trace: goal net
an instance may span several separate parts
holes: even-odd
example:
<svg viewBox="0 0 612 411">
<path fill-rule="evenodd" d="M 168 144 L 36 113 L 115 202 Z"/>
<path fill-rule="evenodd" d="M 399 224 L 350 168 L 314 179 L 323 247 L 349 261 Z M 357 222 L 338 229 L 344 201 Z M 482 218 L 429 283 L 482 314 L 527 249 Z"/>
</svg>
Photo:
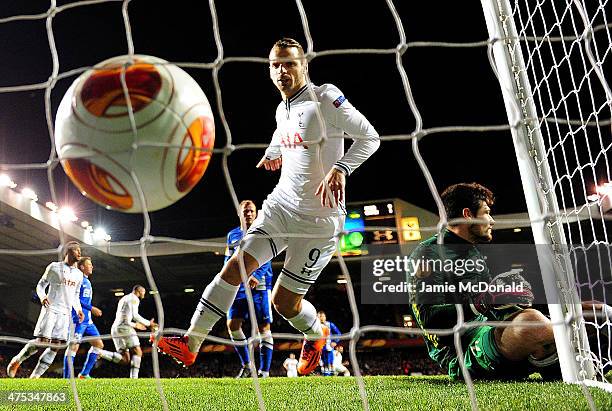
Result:
<svg viewBox="0 0 612 411">
<path fill-rule="evenodd" d="M 609 269 L 612 263 L 608 233 L 612 182 L 609 161 L 612 94 L 605 74 L 612 72 L 611 26 L 606 13 L 610 0 L 552 0 L 536 1 L 481 0 L 490 37 L 477 42 L 447 42 L 413 41 L 406 33 L 405 11 L 391 0 L 367 7 L 372 24 L 393 39 L 381 44 L 365 30 L 356 30 L 357 43 L 322 43 L 320 36 L 336 39 L 338 27 L 328 27 L 329 32 L 310 32 L 314 22 L 325 19 L 330 12 L 322 6 L 306 5 L 298 0 L 292 10 L 279 9 L 270 24 L 256 22 L 255 31 L 284 22 L 303 40 L 310 64 L 333 58 L 379 59 L 385 70 L 377 77 L 397 80 L 392 86 L 376 87 L 375 105 L 396 98 L 403 108 L 393 114 L 404 122 L 381 136 L 382 147 L 400 142 L 404 150 L 395 150 L 404 156 L 411 144 L 415 165 L 410 180 L 420 171 L 424 176 L 418 196 L 430 195 L 443 218 L 443 206 L 432 171 L 436 162 L 426 162 L 419 148 L 433 140 L 456 133 L 487 134 L 512 132 L 535 243 L 554 245 L 555 276 L 550 291 L 563 301 L 550 307 L 565 381 L 575 382 L 592 381 L 605 385 L 605 374 L 612 365 L 610 346 L 612 319 L 606 294 L 612 285 Z M 239 47 L 228 53 L 224 32 L 239 28 L 250 19 L 232 22 L 233 9 L 225 15 L 227 23 L 221 25 L 215 2 L 210 0 L 205 33 L 199 20 L 180 26 L 197 28 L 166 41 L 184 45 L 185 38 L 202 40 L 203 56 L 177 53 L 162 57 L 192 73 L 199 73 L 218 120 L 216 129 L 227 138 L 218 138 L 213 161 L 223 165 L 216 176 L 227 186 L 226 203 L 236 207 L 244 192 L 253 192 L 233 166 L 260 156 L 270 140 L 264 131 L 253 132 L 252 125 L 240 119 L 241 107 L 230 98 L 224 99 L 223 75 L 237 82 L 227 81 L 226 89 L 265 76 L 269 40 L 256 53 Z M 425 128 L 409 74 L 406 50 L 432 50 L 430 57 L 434 59 L 445 53 L 489 50 L 492 68 L 498 78 L 509 119 L 509 124 L 447 125 Z M 176 255 L 217 250 L 226 244 L 180 238 L 180 232 L 165 238 L 151 236 L 162 218 L 152 219 L 146 211 L 138 221 L 122 219 L 120 224 L 143 228 L 135 241 L 94 246 L 87 233 L 71 222 L 60 224 L 44 217 L 49 213 L 41 204 L 25 205 L 10 181 L 0 179 L 0 198 L 32 217 L 59 229 L 60 236 L 10 242 L 1 238 L 0 256 L 3 264 L 16 258 L 15 270 L 31 268 L 24 260 L 42 265 L 57 255 L 57 242 L 73 238 L 85 241 L 85 252 L 101 252 L 123 257 L 140 257 L 147 284 L 156 303 L 156 316 L 166 333 L 186 331 L 169 327 L 185 320 L 171 317 L 156 284 L 167 271 L 150 266 L 151 255 Z M 81 73 L 98 61 L 76 62 L 71 57 L 96 48 L 89 45 L 75 51 L 60 47 L 76 33 L 58 32 L 60 27 L 83 24 L 81 20 L 66 21 L 75 10 L 117 6 L 107 15 L 122 22 L 116 55 L 144 53 L 148 39 L 133 40 L 132 9 L 151 7 L 145 2 L 122 0 L 93 0 L 58 3 L 52 0 L 47 10 L 19 10 L 0 16 L 0 28 L 23 24 L 41 24 L 49 45 L 50 69 L 45 78 L 15 76 L 0 86 L 0 97 L 18 99 L 24 92 L 39 93 L 40 117 L 45 117 L 50 135 L 53 129 L 52 97 L 59 84 Z M 349 344 L 350 361 L 364 409 L 369 409 L 368 394 L 356 352 L 358 340 L 369 333 L 420 335 L 421 329 L 363 323 L 357 296 L 353 287 L 358 277 L 340 256 L 337 264 L 352 322 L 341 338 Z M 16 160 L 4 155 L 0 160 L 0 172 L 44 174 L 48 191 L 55 204 L 60 198 L 57 185 L 58 158 L 52 147 L 48 158 Z M 152 351 L 153 368 L 163 409 L 170 408 L 162 385 L 157 352 Z M 399 170 L 389 169 L 386 160 L 378 165 L 386 174 L 407 176 L 403 157 L 396 157 Z M 27 230 L 27 226 L 0 213 L 0 231 L 14 224 Z M 257 378 L 253 381 L 259 409 L 267 408 Z M 22 333 L 20 338 L 0 336 L 0 341 L 26 343 L 30 335 Z M 277 340 L 302 340 L 303 334 L 273 334 Z M 468 374 L 466 380 L 473 408 L 477 408 L 475 390 Z M 85 21 L 100 26 L 107 20 L 92 13 Z M 445 228 L 446 221 L 435 227 L 420 227 L 427 235 Z M 253 321 L 253 333 L 247 341 L 251 348 L 260 340 Z M 585 270 L 581 254 L 597 260 Z M 441 76 L 426 87 L 425 94 L 444 80 Z M 231 345 L 232 341 L 209 336 L 209 340 Z M 73 395 L 80 410 L 77 386 L 73 383 Z M 459 336 L 461 329 L 447 329 L 446 334 Z M 406 100 L 411 114 L 406 128 Z M 270 87 L 256 84 L 254 93 Z M 585 308 L 581 302 L 603 302 Z M 242 110 L 258 110 L 257 102 Z M 251 319 L 255 319 L 253 304 L 249 303 Z M 426 119 L 445 116 L 437 111 Z M 355 179 L 371 185 L 372 179 Z M 234 39 L 245 33 L 231 32 Z M 271 42 L 280 36 L 271 32 Z M 247 67 L 236 74 L 236 66 Z M 470 182 L 482 176 L 470 175 Z M 368 173 L 366 161 L 362 172 Z M 211 169 L 203 180 L 210 179 Z M 411 63 L 423 63 L 416 58 Z"/>
<path fill-rule="evenodd" d="M 555 334 L 565 381 L 595 381 L 606 382 L 605 375 L 612 365 L 610 351 L 610 313 L 599 303 L 608 304 L 611 287 L 610 267 L 612 263 L 609 237 L 611 184 L 610 165 L 612 94 L 606 74 L 612 70 L 610 55 L 612 51 L 611 27 L 606 10 L 608 1 L 531 1 L 482 0 L 491 40 L 491 56 L 500 82 L 513 135 L 535 240 L 540 244 L 551 244 L 557 265 L 549 282 L 553 283 L 561 303 L 550 305 L 551 316 L 557 325 Z"/>
</svg>

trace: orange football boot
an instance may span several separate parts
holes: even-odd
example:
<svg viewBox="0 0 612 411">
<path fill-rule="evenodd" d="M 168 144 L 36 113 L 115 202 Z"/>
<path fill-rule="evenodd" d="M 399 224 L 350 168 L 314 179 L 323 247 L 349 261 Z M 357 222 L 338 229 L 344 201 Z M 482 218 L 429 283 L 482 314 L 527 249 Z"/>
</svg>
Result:
<svg viewBox="0 0 612 411">
<path fill-rule="evenodd" d="M 297 370 L 300 375 L 308 375 L 314 371 L 319 365 L 322 353 L 322 350 L 326 343 L 326 340 L 330 333 L 329 327 L 322 325 L 323 337 L 317 340 L 312 341 L 305 339 L 303 343 Z"/>
<path fill-rule="evenodd" d="M 197 357 L 197 354 L 190 351 L 187 344 L 188 340 L 187 335 L 182 337 L 162 337 L 158 342 L 157 348 L 159 352 L 170 356 L 178 363 L 183 365 L 186 367 L 193 365 Z"/>
</svg>

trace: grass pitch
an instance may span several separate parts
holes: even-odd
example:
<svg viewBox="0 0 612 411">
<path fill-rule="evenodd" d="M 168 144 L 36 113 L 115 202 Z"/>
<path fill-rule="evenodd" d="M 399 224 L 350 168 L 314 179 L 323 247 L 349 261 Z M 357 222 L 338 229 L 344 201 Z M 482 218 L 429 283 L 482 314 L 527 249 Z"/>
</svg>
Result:
<svg viewBox="0 0 612 411">
<path fill-rule="evenodd" d="M 371 410 L 470 410 L 468 391 L 463 383 L 451 381 L 445 377 L 364 377 L 369 402 Z M 362 404 L 354 377 L 309 377 L 296 379 L 274 378 L 260 381 L 266 408 L 270 410 L 362 410 Z M 579 387 L 556 382 L 476 382 L 476 392 L 480 409 L 487 410 L 587 410 L 588 405 Z M 258 404 L 252 380 L 216 379 L 195 378 L 191 379 L 165 379 L 161 380 L 170 410 L 257 410 Z M 124 410 L 162 410 L 154 379 L 92 379 L 75 381 L 83 410 L 115 411 Z M 1 379 L 0 390 L 5 398 L 8 390 L 43 391 L 60 390 L 72 396 L 69 382 L 61 379 L 42 379 L 38 380 L 18 379 Z M 31 404 L 17 406 L 0 401 L 0 410 L 61 410 L 76 409 L 73 397 L 69 405 Z M 589 389 L 599 410 L 612 410 L 612 395 L 598 389 Z"/>
</svg>

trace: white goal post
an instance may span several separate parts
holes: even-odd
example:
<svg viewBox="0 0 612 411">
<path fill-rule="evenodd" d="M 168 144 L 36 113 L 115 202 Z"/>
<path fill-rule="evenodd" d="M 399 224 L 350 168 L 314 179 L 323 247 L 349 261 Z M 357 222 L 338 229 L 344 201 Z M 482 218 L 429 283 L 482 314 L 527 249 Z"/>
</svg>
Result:
<svg viewBox="0 0 612 411">
<path fill-rule="evenodd" d="M 571 254 L 578 248 L 585 250 L 602 245 L 610 250 L 607 225 L 602 206 L 606 199 L 589 203 L 590 193 L 603 177 L 609 182 L 610 116 L 612 109 L 612 94 L 601 68 L 612 50 L 604 2 L 586 2 L 572 0 L 535 2 L 524 0 L 481 0 L 490 38 L 489 55 L 500 84 L 510 125 L 535 243 L 550 245 L 548 253 L 538 250 L 563 378 L 567 382 L 590 382 L 610 389 L 604 377 L 606 365 L 609 365 L 610 321 L 606 316 L 602 321 L 596 317 L 592 324 L 597 330 L 599 347 L 589 347 L 581 301 L 585 299 L 576 280 Z M 592 41 L 597 23 L 604 34 L 598 44 Z M 566 142 L 573 143 L 574 151 L 566 153 Z M 588 234 L 582 232 L 583 224 L 593 227 Z M 602 265 L 610 263 L 605 256 L 598 261 Z M 586 162 L 579 153 L 583 151 L 589 152 Z M 587 14 L 587 4 L 591 6 L 591 14 Z M 605 288 L 605 278 L 599 279 Z"/>
</svg>

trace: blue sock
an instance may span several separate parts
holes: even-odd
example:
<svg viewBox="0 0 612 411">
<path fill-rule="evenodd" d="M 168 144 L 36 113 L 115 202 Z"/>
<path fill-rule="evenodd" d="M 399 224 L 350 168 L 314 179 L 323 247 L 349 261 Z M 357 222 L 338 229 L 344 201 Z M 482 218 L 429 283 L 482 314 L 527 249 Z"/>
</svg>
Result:
<svg viewBox="0 0 612 411">
<path fill-rule="evenodd" d="M 271 364 L 274 344 L 272 335 L 270 330 L 266 330 L 261 334 L 262 339 L 260 345 L 260 371 L 265 372 L 269 372 Z"/>
<path fill-rule="evenodd" d="M 249 363 L 250 359 L 248 349 L 249 348 L 245 345 L 246 346 L 235 346 L 235 349 L 240 359 L 241 363 L 243 366 L 247 366 Z"/>
<path fill-rule="evenodd" d="M 96 362 L 98 357 L 98 350 L 93 347 L 92 346 L 88 352 L 88 355 L 85 363 L 83 369 L 80 374 L 84 376 L 90 375 L 89 374 Z"/>
<path fill-rule="evenodd" d="M 63 377 L 66 378 L 70 378 L 70 372 L 69 365 L 68 360 L 69 362 L 69 356 L 65 354 L 64 358 Z M 75 354 L 73 353 L 72 352 L 71 356 L 73 368 L 74 368 L 74 364 Z"/>
<path fill-rule="evenodd" d="M 242 365 L 244 366 L 248 365 L 250 359 L 247 345 L 235 345 L 235 349 L 240 359 Z M 246 342 L 246 337 L 241 329 L 235 331 L 230 331 L 230 336 L 232 341 L 237 342 Z"/>
<path fill-rule="evenodd" d="M 260 370 L 266 372 L 268 372 L 270 369 L 272 358 L 273 353 L 273 349 L 268 346 L 269 345 L 264 342 L 263 342 L 260 347 Z"/>
</svg>

